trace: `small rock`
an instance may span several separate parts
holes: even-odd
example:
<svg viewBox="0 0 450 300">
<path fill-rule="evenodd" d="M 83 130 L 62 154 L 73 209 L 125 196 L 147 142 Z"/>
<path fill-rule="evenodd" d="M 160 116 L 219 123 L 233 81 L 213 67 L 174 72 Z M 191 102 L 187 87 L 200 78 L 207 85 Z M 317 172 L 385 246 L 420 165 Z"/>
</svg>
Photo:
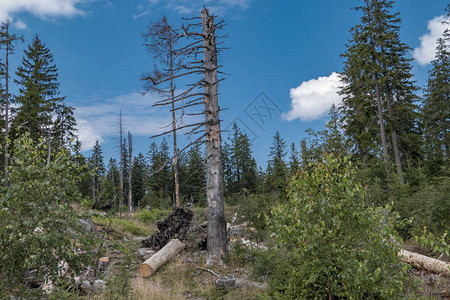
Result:
<svg viewBox="0 0 450 300">
<path fill-rule="evenodd" d="M 88 291 L 92 290 L 92 285 L 87 281 L 81 281 L 81 289 L 85 291 Z"/>
<path fill-rule="evenodd" d="M 95 280 L 94 284 L 93 285 L 94 289 L 97 290 L 97 291 L 102 289 L 105 288 L 106 284 L 107 283 L 103 280 L 98 279 L 100 280 Z"/>
<path fill-rule="evenodd" d="M 147 239 L 148 237 L 149 239 L 149 236 L 145 236 L 143 237 L 133 237 L 133 239 L 131 240 L 138 242 L 142 242 L 142 241 Z"/>
<path fill-rule="evenodd" d="M 223 289 L 232 287 L 236 287 L 237 288 L 242 286 L 242 281 L 238 279 L 234 278 L 218 278 L 215 283 L 217 289 Z"/>
<path fill-rule="evenodd" d="M 141 248 L 138 250 L 138 254 L 140 255 L 146 260 L 151 257 L 151 256 L 155 254 L 155 251 L 150 248 Z"/>
<path fill-rule="evenodd" d="M 97 231 L 96 227 L 93 222 L 92 218 L 86 218 L 84 219 L 79 219 L 80 224 L 84 227 L 89 231 L 95 233 L 97 233 Z"/>
<path fill-rule="evenodd" d="M 228 233 L 231 237 L 231 235 L 236 235 L 243 236 L 245 232 L 244 233 L 244 228 L 239 228 L 239 227 L 237 228 L 231 228 Z"/>
</svg>

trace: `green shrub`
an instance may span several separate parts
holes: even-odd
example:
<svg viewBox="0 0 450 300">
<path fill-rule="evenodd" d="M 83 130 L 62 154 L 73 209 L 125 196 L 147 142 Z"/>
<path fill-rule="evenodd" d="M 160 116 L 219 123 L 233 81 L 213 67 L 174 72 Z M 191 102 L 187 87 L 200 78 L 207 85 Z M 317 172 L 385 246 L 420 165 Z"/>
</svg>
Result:
<svg viewBox="0 0 450 300">
<path fill-rule="evenodd" d="M 50 162 L 47 161 L 47 151 L 46 144 L 42 143 L 35 144 L 26 134 L 15 143 L 7 183 L 3 181 L 0 198 L 0 271 L 0 299 L 12 293 L 20 298 L 37 297 L 42 291 L 29 289 L 26 278 L 28 271 L 34 271 L 33 277 L 38 280 L 60 282 L 65 280 L 61 273 L 62 261 L 66 262 L 72 271 L 78 273 L 84 265 L 92 263 L 95 241 L 78 220 L 83 217 L 73 209 L 71 205 L 80 203 L 82 198 L 77 185 L 77 178 L 75 174 L 79 174 L 80 170 L 71 159 L 70 155 L 63 148 L 52 155 Z"/>
<path fill-rule="evenodd" d="M 267 219 L 279 249 L 285 250 L 283 260 L 288 267 L 275 270 L 271 284 L 272 293 L 275 298 L 286 299 L 322 299 L 330 297 L 341 299 L 392 299 L 398 297 L 405 288 L 406 278 L 406 267 L 397 257 L 398 247 L 391 241 L 396 235 L 392 228 L 392 223 L 389 217 L 389 208 L 379 209 L 366 206 L 363 187 L 354 180 L 355 172 L 348 159 L 326 155 L 322 161 L 311 162 L 307 169 L 301 173 L 292 181 L 287 202 L 275 206 L 272 210 L 272 217 Z"/>
</svg>

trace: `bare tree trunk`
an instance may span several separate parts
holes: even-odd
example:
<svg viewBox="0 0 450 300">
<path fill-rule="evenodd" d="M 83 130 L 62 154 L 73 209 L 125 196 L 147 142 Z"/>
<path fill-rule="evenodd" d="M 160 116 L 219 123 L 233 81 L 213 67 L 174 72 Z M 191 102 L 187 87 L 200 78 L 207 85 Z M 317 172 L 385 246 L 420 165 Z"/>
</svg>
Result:
<svg viewBox="0 0 450 300">
<path fill-rule="evenodd" d="M 384 122 L 381 97 L 379 89 L 379 85 L 380 84 L 376 83 L 376 99 L 378 111 L 378 116 L 380 131 L 380 135 L 382 144 L 383 152 L 383 156 L 384 166 L 387 178 L 388 181 L 389 179 L 389 158 L 387 149 L 387 145 L 385 129 Z M 379 78 L 375 78 L 376 81 Z"/>
<path fill-rule="evenodd" d="M 5 136 L 4 163 L 5 171 L 4 175 L 6 179 L 8 176 L 8 167 L 9 163 L 8 150 L 9 126 L 9 54 L 10 50 L 9 35 L 9 20 L 7 20 L 5 26 L 6 24 L 6 32 L 8 41 L 6 44 L 5 67 Z"/>
<path fill-rule="evenodd" d="M 92 198 L 94 206 L 95 208 L 96 206 L 96 179 L 94 175 L 92 178 Z"/>
<path fill-rule="evenodd" d="M 120 150 L 119 148 L 120 153 L 120 157 L 119 178 L 119 217 L 121 217 L 121 213 L 123 205 L 123 185 L 124 187 L 123 178 L 123 174 L 124 170 L 123 168 L 124 164 L 123 159 L 123 153 L 122 149 L 123 144 L 122 137 L 123 133 L 122 120 L 122 114 L 120 110 L 119 129 L 119 137 L 120 141 L 119 144 Z"/>
<path fill-rule="evenodd" d="M 389 119 L 391 126 L 392 134 L 391 132 L 392 138 L 392 143 L 394 155 L 397 171 L 398 177 L 401 183 L 404 184 L 404 179 L 403 175 L 401 159 L 399 149 L 397 135 L 394 123 L 394 119 L 392 105 L 392 100 L 393 102 L 392 96 L 388 90 L 387 93 L 387 104 Z"/>
<path fill-rule="evenodd" d="M 208 225 L 207 232 L 207 251 L 208 249 L 206 265 L 219 264 L 223 264 L 222 257 L 225 254 L 227 246 L 227 238 L 226 225 L 224 211 L 223 184 L 220 121 L 219 116 L 218 93 L 217 54 L 215 35 L 215 28 L 214 17 L 209 15 L 208 9 L 204 8 L 202 12 L 203 41 L 204 53 L 204 76 L 205 106 L 206 155 L 207 167 L 207 203 L 208 201 L 207 216 Z"/>
<path fill-rule="evenodd" d="M 128 130 L 129 153 L 129 166 L 130 166 L 129 170 L 128 183 L 128 207 L 129 213 L 133 213 L 132 191 L 132 147 L 132 136 L 130 132 Z"/>
<path fill-rule="evenodd" d="M 174 170 L 175 192 L 175 205 L 176 207 L 180 206 L 179 187 L 178 165 L 177 146 L 176 122 L 175 103 L 175 90 L 173 76 L 174 76 L 173 71 L 173 58 L 172 39 L 169 39 L 170 63 L 170 86 L 172 102 L 172 124 L 173 132 L 174 162 L 173 166 Z"/>
</svg>

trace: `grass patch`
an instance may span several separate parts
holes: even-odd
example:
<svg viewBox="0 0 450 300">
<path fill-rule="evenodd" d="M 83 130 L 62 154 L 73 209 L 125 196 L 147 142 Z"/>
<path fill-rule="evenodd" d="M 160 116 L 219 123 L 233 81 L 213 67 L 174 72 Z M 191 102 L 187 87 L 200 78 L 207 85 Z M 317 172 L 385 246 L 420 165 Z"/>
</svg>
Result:
<svg viewBox="0 0 450 300">
<path fill-rule="evenodd" d="M 139 221 L 144 223 L 148 223 L 152 224 L 158 221 L 165 219 L 172 211 L 173 210 L 150 209 L 152 210 L 141 210 L 137 212 L 133 215 L 133 218 Z"/>
<path fill-rule="evenodd" d="M 112 218 L 107 218 L 99 216 L 94 216 L 93 219 L 94 223 L 102 226 L 107 227 L 111 224 L 110 228 L 116 232 L 128 238 L 136 236 L 146 236 L 150 235 L 155 231 L 152 227 L 132 220 Z"/>
</svg>

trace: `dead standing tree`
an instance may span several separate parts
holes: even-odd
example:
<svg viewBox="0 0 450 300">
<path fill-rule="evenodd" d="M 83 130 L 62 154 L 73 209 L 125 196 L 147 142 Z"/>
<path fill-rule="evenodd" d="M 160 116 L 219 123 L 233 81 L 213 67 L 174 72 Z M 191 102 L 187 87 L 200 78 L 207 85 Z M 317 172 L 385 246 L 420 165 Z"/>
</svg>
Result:
<svg viewBox="0 0 450 300">
<path fill-rule="evenodd" d="M 186 57 L 185 61 L 172 65 L 172 70 L 165 72 L 154 71 L 150 74 L 144 75 L 142 79 L 146 82 L 146 91 L 158 90 L 157 86 L 174 80 L 178 78 L 195 77 L 199 75 L 203 75 L 201 79 L 190 81 L 195 83 L 188 85 L 185 90 L 177 94 L 173 93 L 170 97 L 156 102 L 154 106 L 171 105 L 171 112 L 181 111 L 181 118 L 184 114 L 185 109 L 204 104 L 204 110 L 200 112 L 187 113 L 192 116 L 205 115 L 205 121 L 195 122 L 177 127 L 158 135 L 170 134 L 179 130 L 185 130 L 190 137 L 202 133 L 202 135 L 180 151 L 182 151 L 195 143 L 202 141 L 206 143 L 207 181 L 206 189 L 208 206 L 207 210 L 208 232 L 207 245 L 208 252 L 206 265 L 223 264 L 222 258 L 226 251 L 227 241 L 226 224 L 224 210 L 221 141 L 221 137 L 218 98 L 218 84 L 223 79 L 218 79 L 219 67 L 217 57 L 219 50 L 216 41 L 216 30 L 223 27 L 224 21 L 215 23 L 214 16 L 210 15 L 208 9 L 204 8 L 201 14 L 201 18 L 193 18 L 188 20 L 193 21 L 201 19 L 201 23 L 189 24 L 179 29 L 174 29 L 165 22 L 166 30 L 170 30 L 170 35 L 160 35 L 154 40 L 164 42 L 169 38 L 174 42 L 183 40 L 185 44 L 176 48 L 172 47 L 169 56 L 178 58 Z M 202 32 L 195 32 L 200 28 Z M 198 58 L 203 55 L 203 59 Z"/>
<path fill-rule="evenodd" d="M 175 103 L 175 91 L 176 87 L 174 83 L 174 77 L 177 73 L 182 62 L 183 54 L 174 50 L 179 39 L 179 35 L 172 28 L 168 23 L 166 17 L 163 18 L 149 27 L 147 32 L 143 34 L 144 39 L 150 42 L 145 45 L 155 58 L 166 68 L 160 71 L 156 66 L 152 74 L 144 75 L 143 80 L 149 83 L 145 85 L 146 91 L 152 91 L 162 95 L 170 97 L 172 117 L 172 122 L 173 148 L 174 154 L 173 161 L 175 193 L 175 206 L 180 206 L 178 167 L 177 130 Z M 165 78 L 169 78 L 169 86 L 160 87 L 162 83 L 166 83 L 168 81 L 158 82 Z"/>
<path fill-rule="evenodd" d="M 5 129 L 4 152 L 4 175 L 6 179 L 8 176 L 8 167 L 9 161 L 8 144 L 9 132 L 10 128 L 9 119 L 10 118 L 9 113 L 10 109 L 9 105 L 10 100 L 9 81 L 10 77 L 9 60 L 9 56 L 15 53 L 15 49 L 14 44 L 17 42 L 23 42 L 24 40 L 22 36 L 18 36 L 10 33 L 9 28 L 11 22 L 9 19 L 2 23 L 1 22 L 0 31 L 0 49 L 5 49 L 4 56 L 5 54 L 3 63 L 0 60 L 0 74 L 4 79 L 5 84 L 4 87 L 4 123 Z"/>
</svg>

